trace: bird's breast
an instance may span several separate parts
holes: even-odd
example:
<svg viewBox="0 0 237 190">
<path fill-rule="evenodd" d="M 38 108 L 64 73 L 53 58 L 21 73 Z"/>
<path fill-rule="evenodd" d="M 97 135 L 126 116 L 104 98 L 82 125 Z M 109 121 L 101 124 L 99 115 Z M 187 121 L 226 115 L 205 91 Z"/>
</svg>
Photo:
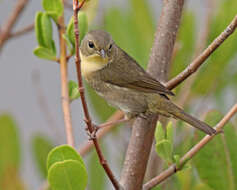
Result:
<svg viewBox="0 0 237 190">
<path fill-rule="evenodd" d="M 101 69 L 107 64 L 108 60 L 104 59 L 102 59 L 99 55 L 85 56 L 80 52 L 81 62 L 81 69 L 82 75 L 83 77 L 87 77 L 94 72 L 99 70 Z"/>
</svg>

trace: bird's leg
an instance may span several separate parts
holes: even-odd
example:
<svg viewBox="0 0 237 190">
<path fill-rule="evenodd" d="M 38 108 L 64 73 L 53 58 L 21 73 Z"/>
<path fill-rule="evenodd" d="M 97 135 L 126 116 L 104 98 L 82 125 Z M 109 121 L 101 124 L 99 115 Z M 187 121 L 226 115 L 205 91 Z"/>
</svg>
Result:
<svg viewBox="0 0 237 190">
<path fill-rule="evenodd" d="M 93 129 L 92 133 L 89 129 L 88 125 L 89 121 L 86 119 L 84 119 L 84 120 L 86 124 L 85 129 L 87 134 L 89 138 L 89 140 L 94 140 L 96 137 L 96 130 L 93 123 L 91 123 L 93 128 Z"/>
<path fill-rule="evenodd" d="M 98 125 L 97 125 L 93 123 L 92 122 L 93 130 L 91 133 L 88 129 L 88 127 L 85 128 L 86 132 L 87 130 L 87 135 L 89 136 L 89 140 L 92 140 L 96 138 L 96 134 L 99 129 L 100 129 L 114 125 L 120 124 L 131 120 L 132 118 L 127 116 L 126 114 L 125 117 L 123 119 L 112 121 L 106 122 L 102 124 Z"/>
<path fill-rule="evenodd" d="M 106 122 L 102 124 L 98 125 L 93 124 L 94 128 L 95 133 L 96 132 L 100 129 L 110 126 L 115 125 L 122 123 L 123 123 L 130 120 L 130 118 L 124 117 L 123 119 L 112 121 Z"/>
</svg>

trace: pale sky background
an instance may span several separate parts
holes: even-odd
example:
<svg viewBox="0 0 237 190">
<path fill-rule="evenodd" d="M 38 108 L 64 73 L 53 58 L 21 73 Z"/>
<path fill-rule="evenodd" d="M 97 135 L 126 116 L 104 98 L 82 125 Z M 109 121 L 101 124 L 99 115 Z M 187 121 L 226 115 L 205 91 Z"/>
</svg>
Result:
<svg viewBox="0 0 237 190">
<path fill-rule="evenodd" d="M 61 95 L 60 86 L 60 81 L 59 66 L 55 63 L 39 59 L 33 55 L 32 51 L 37 45 L 35 38 L 34 32 L 33 32 L 10 41 L 4 46 L 0 55 L 0 113 L 7 112 L 11 113 L 17 122 L 20 132 L 22 152 L 22 162 L 21 175 L 31 190 L 36 190 L 42 183 L 36 171 L 35 166 L 33 163 L 30 144 L 32 135 L 39 132 L 39 133 L 46 134 L 56 142 L 60 144 L 65 143 L 64 127 L 60 99 Z M 40 109 L 39 103 L 37 97 L 37 89 L 33 86 L 32 79 L 32 74 L 37 71 L 40 75 L 40 86 L 44 95 L 47 99 L 48 105 L 56 124 L 58 136 L 55 136 L 55 132 L 51 129 L 44 115 Z M 81 126 L 83 121 L 81 117 L 81 107 L 78 102 L 74 102 L 71 107 L 72 111 L 72 120 L 76 136 L 81 138 L 76 139 L 78 145 L 86 138 L 85 131 L 77 126 Z M 42 9 L 40 0 L 31 0 L 18 23 L 16 28 L 20 28 L 33 22 L 34 18 L 35 12 Z M 5 19 L 12 9 L 17 0 L 0 0 L 0 25 L 4 23 Z M 205 9 L 205 1 L 188 0 L 186 5 L 200 16 L 198 22 L 201 25 Z M 98 15 L 102 15 L 104 11 L 112 5 L 119 4 L 117 5 L 126 8 L 126 0 L 99 0 L 99 4 Z M 161 1 L 155 0 L 150 0 L 155 17 L 157 19 L 161 9 Z M 73 61 L 69 65 L 69 79 L 76 79 Z M 68 18 L 72 13 L 68 10 L 66 13 Z M 115 175 L 119 176 L 119 172 Z"/>
</svg>

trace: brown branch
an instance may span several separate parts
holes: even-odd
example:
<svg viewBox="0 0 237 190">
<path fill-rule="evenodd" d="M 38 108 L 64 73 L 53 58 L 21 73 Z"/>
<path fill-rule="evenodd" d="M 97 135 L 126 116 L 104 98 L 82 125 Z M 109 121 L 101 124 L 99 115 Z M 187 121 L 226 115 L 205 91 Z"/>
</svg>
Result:
<svg viewBox="0 0 237 190">
<path fill-rule="evenodd" d="M 175 173 L 182 168 L 183 165 L 195 155 L 199 152 L 199 150 L 203 148 L 207 143 L 213 139 L 216 135 L 211 135 L 213 136 L 206 135 L 202 140 L 191 149 L 181 158 L 180 162 L 180 166 L 179 168 L 174 164 L 164 171 L 159 175 L 156 177 L 152 179 L 143 186 L 143 190 L 149 190 L 155 186 L 159 184 L 166 179 Z M 230 110 L 222 119 L 216 126 L 215 129 L 218 131 L 216 132 L 221 132 L 225 124 L 232 118 L 235 113 L 237 113 L 237 104 L 235 104 Z"/>
<path fill-rule="evenodd" d="M 66 44 L 65 40 L 63 37 L 64 33 L 65 35 L 64 17 L 63 14 L 59 19 L 58 21 L 58 25 L 60 44 L 60 63 L 61 83 L 61 92 L 62 100 L 61 98 L 62 104 L 62 108 L 63 110 L 65 127 L 67 140 L 67 144 L 71 146 L 74 146 L 74 139 L 73 135 L 71 117 L 70 108 L 70 104 L 68 90 L 68 74 L 67 61 Z"/>
<path fill-rule="evenodd" d="M 81 71 L 81 62 L 79 54 L 79 45 L 80 47 L 79 40 L 78 20 L 77 14 L 78 16 L 78 12 L 84 4 L 85 0 L 84 0 L 79 4 L 78 0 L 73 0 L 74 21 L 75 43 L 76 51 L 75 60 L 76 68 L 77 72 L 78 84 L 79 87 L 81 100 L 85 117 L 85 121 L 87 126 L 87 128 L 90 134 L 92 135 L 94 131 L 94 127 L 93 127 L 91 119 L 89 113 L 85 97 L 84 89 L 82 80 Z M 95 136 L 92 140 L 93 142 L 101 164 L 112 183 L 115 189 L 120 189 L 120 186 L 118 182 L 115 178 L 108 164 L 103 155 L 97 139 Z"/>
<path fill-rule="evenodd" d="M 73 9 L 73 5 L 72 4 L 67 1 L 69 0 L 65 0 L 64 3 L 65 7 L 69 9 Z"/>
<path fill-rule="evenodd" d="M 10 33 L 7 38 L 8 39 L 21 36 L 22 35 L 27 34 L 27 33 L 32 31 L 34 28 L 34 23 L 33 23 L 31 24 L 30 24 L 27 26 L 18 30 L 15 32 Z"/>
<path fill-rule="evenodd" d="M 157 118 L 157 115 L 151 115 L 147 119 L 137 118 L 134 123 L 132 133 L 127 151 L 125 160 L 124 165 L 121 176 L 121 184 L 125 189 L 134 190 L 142 189 L 142 185 L 151 148 L 151 144 L 152 145 Z M 162 11 L 157 30 L 155 35 L 155 39 L 150 58 L 148 66 L 148 72 L 155 78 L 165 81 L 167 77 L 167 72 L 169 63 L 171 59 L 175 40 L 180 21 L 183 4 L 183 0 L 176 0 L 170 1 L 164 0 L 163 3 L 164 3 Z"/>
<path fill-rule="evenodd" d="M 184 71 L 174 78 L 167 83 L 166 82 L 166 87 L 170 89 L 172 89 L 183 81 L 187 78 L 198 69 L 211 54 L 228 38 L 235 30 L 237 26 L 237 14 L 232 21 L 227 27 L 211 44 L 194 60 Z"/>
<path fill-rule="evenodd" d="M 86 141 L 79 149 L 79 154 L 83 156 L 87 154 L 94 146 L 93 147 L 93 142 L 89 141 Z M 101 139 L 103 137 L 110 131 L 112 130 L 110 129 L 113 129 L 115 125 L 114 124 L 109 126 L 108 126 L 102 129 L 97 132 L 97 139 Z M 110 117 L 107 121 L 108 122 L 114 123 L 114 122 L 119 120 L 123 118 L 124 114 L 122 113 L 124 112 L 118 111 Z"/>
<path fill-rule="evenodd" d="M 0 40 L 0 52 L 2 48 L 10 33 L 13 27 L 17 21 L 20 17 L 20 15 L 24 9 L 26 5 L 28 2 L 28 0 L 18 0 L 13 11 L 11 11 L 11 14 L 7 20 L 6 20 L 5 24 L 1 27 Z"/>
<path fill-rule="evenodd" d="M 35 87 L 36 94 L 36 98 L 40 109 L 42 113 L 43 113 L 46 120 L 48 124 L 48 125 L 52 132 L 54 132 L 54 133 L 57 138 L 57 140 L 62 140 L 63 139 L 61 134 L 59 133 L 58 128 L 56 124 L 55 118 L 53 116 L 47 101 L 45 94 L 43 93 L 43 89 L 41 88 L 40 81 L 40 72 L 37 70 L 36 70 L 32 72 L 32 82 L 34 89 Z M 60 141 L 56 141 L 58 142 Z"/>
</svg>

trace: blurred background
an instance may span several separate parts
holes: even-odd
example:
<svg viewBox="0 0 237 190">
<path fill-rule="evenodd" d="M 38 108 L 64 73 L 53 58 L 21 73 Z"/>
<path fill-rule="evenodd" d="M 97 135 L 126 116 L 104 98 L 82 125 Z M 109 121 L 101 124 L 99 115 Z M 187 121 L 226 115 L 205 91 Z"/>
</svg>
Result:
<svg viewBox="0 0 237 190">
<path fill-rule="evenodd" d="M 54 62 L 40 59 L 33 55 L 33 50 L 37 45 L 34 31 L 13 39 L 6 42 L 0 51 L 0 173 L 1 177 L 0 190 L 17 189 L 39 189 L 46 177 L 44 161 L 47 153 L 53 146 L 66 143 L 62 110 L 61 105 L 61 93 L 59 65 Z M 89 29 L 104 29 L 111 33 L 116 43 L 132 56 L 145 68 L 148 60 L 156 27 L 163 3 L 156 0 L 90 0 L 91 7 L 84 10 L 88 15 Z M 216 118 L 227 112 L 237 99 L 237 66 L 236 62 L 237 44 L 237 34 L 235 33 L 213 54 L 197 73 L 191 77 L 174 90 L 176 97 L 172 98 L 175 102 L 197 117 L 204 119 L 206 113 L 211 110 L 218 110 L 219 114 Z M 179 31 L 170 68 L 169 79 L 183 70 L 208 44 L 224 30 L 236 14 L 237 0 L 187 0 L 183 12 L 181 27 Z M 204 181 L 209 176 L 202 176 L 201 171 L 194 166 L 204 167 L 198 156 L 191 168 L 170 179 L 161 189 L 237 189 L 237 155 L 233 153 L 232 172 L 231 176 L 235 179 L 234 186 L 228 187 L 229 183 L 217 184 L 213 181 L 209 184 Z M 115 176 L 119 177 L 131 129 L 127 127 L 121 127 L 115 129 L 101 141 L 106 157 L 115 172 Z M 183 155 L 201 136 L 181 122 L 174 122 L 175 130 L 174 144 L 176 153 Z M 92 152 L 85 157 L 87 168 L 90 176 L 88 189 L 112 189 L 97 161 L 96 155 Z M 99 123 L 105 121 L 115 110 L 109 106 L 87 87 L 90 110 L 93 116 L 93 120 Z M 77 148 L 88 138 L 84 129 L 83 118 L 80 101 L 76 100 L 71 105 L 73 127 Z M 13 30 L 16 31 L 34 22 L 35 12 L 42 10 L 41 1 L 30 1 Z M 6 21 L 17 1 L 0 0 L 0 27 Z M 76 80 L 74 60 L 69 60 L 69 80 Z M 72 14 L 71 8 L 65 8 L 65 21 L 67 24 Z M 224 142 L 219 139 L 212 143 L 216 151 L 222 150 L 220 145 Z M 221 168 L 220 164 L 225 164 L 226 160 L 216 160 L 217 164 L 213 166 L 217 170 Z M 54 39 L 59 50 L 57 29 L 54 25 Z M 4 174 L 1 170 L 9 163 L 9 174 Z M 235 135 L 237 122 L 233 120 L 235 126 L 229 134 Z M 223 171 L 220 176 L 228 181 L 229 177 Z M 150 177 L 162 168 L 155 168 L 155 171 L 150 171 Z M 232 145 L 237 142 L 227 142 L 227 146 Z M 10 182 L 19 185 L 6 186 Z M 208 156 L 207 150 L 203 155 Z M 157 162 L 162 162 L 159 158 Z M 163 163 L 163 168 L 167 167 Z M 6 185 L 1 187 L 1 183 Z"/>
</svg>

